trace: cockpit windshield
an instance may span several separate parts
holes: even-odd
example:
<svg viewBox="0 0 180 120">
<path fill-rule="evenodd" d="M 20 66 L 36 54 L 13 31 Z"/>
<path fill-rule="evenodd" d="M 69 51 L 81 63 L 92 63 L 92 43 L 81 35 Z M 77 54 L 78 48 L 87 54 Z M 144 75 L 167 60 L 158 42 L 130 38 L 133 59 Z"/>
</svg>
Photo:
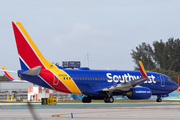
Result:
<svg viewBox="0 0 180 120">
<path fill-rule="evenodd" d="M 169 77 L 168 80 L 170 81 L 174 81 Z"/>
</svg>

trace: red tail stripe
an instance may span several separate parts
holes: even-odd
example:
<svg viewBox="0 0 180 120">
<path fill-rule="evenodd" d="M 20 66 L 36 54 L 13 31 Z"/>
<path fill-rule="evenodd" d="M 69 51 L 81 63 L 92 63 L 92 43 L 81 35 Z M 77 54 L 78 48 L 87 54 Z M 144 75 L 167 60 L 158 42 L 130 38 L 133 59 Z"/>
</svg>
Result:
<svg viewBox="0 0 180 120">
<path fill-rule="evenodd" d="M 6 73 L 8 72 L 4 72 L 7 77 L 11 80 L 15 80 L 10 76 L 8 76 L 10 75 Z"/>
<path fill-rule="evenodd" d="M 18 52 L 20 56 L 30 68 L 33 68 L 37 66 L 42 66 L 42 69 L 46 68 L 44 66 L 36 55 L 32 49 L 29 45 L 28 43 L 17 27 L 12 21 L 15 37 L 17 46 Z"/>
<path fill-rule="evenodd" d="M 148 78 L 146 75 L 143 71 L 141 65 L 140 67 L 140 71 L 142 75 L 144 78 Z"/>
</svg>

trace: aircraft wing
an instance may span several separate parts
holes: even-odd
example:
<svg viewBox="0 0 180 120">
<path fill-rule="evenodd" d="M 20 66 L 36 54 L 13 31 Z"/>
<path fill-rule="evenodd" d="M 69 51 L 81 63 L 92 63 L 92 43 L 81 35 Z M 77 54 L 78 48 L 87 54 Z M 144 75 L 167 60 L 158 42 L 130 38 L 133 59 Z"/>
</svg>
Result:
<svg viewBox="0 0 180 120">
<path fill-rule="evenodd" d="M 128 91 L 132 88 L 148 80 L 148 77 L 141 61 L 139 61 L 140 72 L 141 72 L 142 77 L 138 79 L 133 80 L 128 82 L 122 83 L 108 87 L 100 90 L 101 91 L 111 91 L 109 92 L 118 91 Z"/>
</svg>

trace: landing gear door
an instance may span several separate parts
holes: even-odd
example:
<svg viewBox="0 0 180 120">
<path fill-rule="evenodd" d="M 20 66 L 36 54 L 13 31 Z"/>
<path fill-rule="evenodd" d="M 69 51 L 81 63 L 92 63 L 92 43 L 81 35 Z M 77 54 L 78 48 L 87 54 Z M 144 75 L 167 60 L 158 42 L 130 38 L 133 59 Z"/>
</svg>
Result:
<svg viewBox="0 0 180 120">
<path fill-rule="evenodd" d="M 161 78 L 161 87 L 164 87 L 165 85 L 165 79 L 162 75 L 160 78 Z"/>
<path fill-rule="evenodd" d="M 59 81 L 59 80 L 54 74 L 53 77 L 54 75 L 53 85 L 58 85 Z"/>
</svg>

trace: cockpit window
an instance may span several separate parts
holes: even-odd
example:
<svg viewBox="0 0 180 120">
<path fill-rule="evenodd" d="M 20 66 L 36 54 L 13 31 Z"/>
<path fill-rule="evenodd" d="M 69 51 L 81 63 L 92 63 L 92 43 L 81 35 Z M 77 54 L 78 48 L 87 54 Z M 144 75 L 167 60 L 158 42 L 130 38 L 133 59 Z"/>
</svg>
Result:
<svg viewBox="0 0 180 120">
<path fill-rule="evenodd" d="M 170 78 L 168 78 L 169 81 L 174 81 Z"/>
</svg>

